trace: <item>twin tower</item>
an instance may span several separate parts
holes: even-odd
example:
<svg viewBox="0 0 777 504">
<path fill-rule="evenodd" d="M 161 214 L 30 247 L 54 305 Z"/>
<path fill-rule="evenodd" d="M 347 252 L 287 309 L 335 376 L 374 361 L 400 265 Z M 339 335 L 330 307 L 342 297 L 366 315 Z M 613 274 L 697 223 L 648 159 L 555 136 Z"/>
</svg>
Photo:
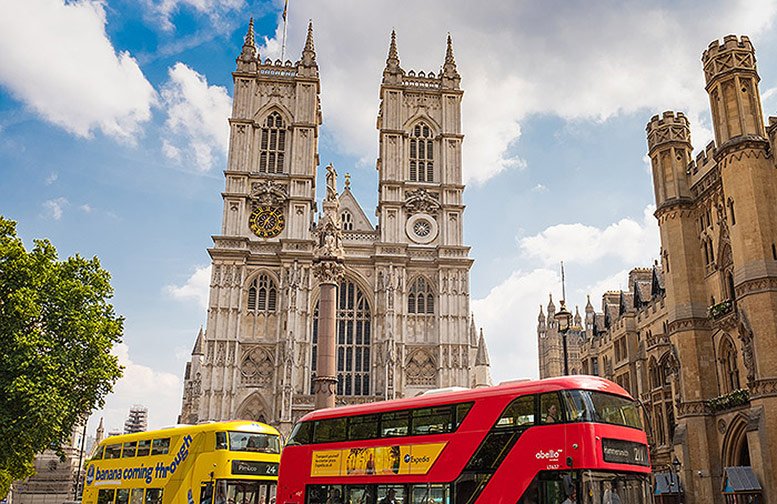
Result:
<svg viewBox="0 0 777 504">
<path fill-rule="evenodd" d="M 646 127 L 662 246 L 661 259 L 665 279 L 668 332 L 680 364 L 677 401 L 677 428 L 674 438 L 674 454 L 683 462 L 682 473 L 688 502 L 721 502 L 721 481 L 728 466 L 752 466 L 763 485 L 767 503 L 777 499 L 777 485 L 772 477 L 777 458 L 777 166 L 774 155 L 777 132 L 777 117 L 764 124 L 754 50 L 749 38 L 732 36 L 711 43 L 701 56 L 716 139 L 693 160 L 689 122 L 682 113 L 667 112 L 652 118 Z M 725 395 L 734 393 L 743 388 L 749 396 L 746 407 L 734 411 L 716 406 Z"/>
</svg>

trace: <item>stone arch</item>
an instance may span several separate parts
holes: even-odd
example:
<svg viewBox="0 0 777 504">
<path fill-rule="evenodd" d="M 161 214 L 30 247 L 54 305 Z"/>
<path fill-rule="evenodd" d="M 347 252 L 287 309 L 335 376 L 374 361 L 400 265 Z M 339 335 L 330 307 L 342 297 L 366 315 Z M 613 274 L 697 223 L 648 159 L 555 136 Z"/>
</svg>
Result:
<svg viewBox="0 0 777 504">
<path fill-rule="evenodd" d="M 723 394 L 730 393 L 741 388 L 739 372 L 739 367 L 737 361 L 738 351 L 733 339 L 729 334 L 724 333 L 721 337 L 718 347 L 717 361 L 718 365 L 720 380 L 720 392 Z"/>
<path fill-rule="evenodd" d="M 280 284 L 280 280 L 274 271 L 265 268 L 261 268 L 251 273 L 247 278 L 244 284 L 244 306 L 248 312 L 275 312 L 280 310 L 279 302 L 281 293 Z M 262 288 L 258 284 L 262 275 L 264 275 L 268 278 L 270 285 L 266 286 L 266 294 L 265 307 L 262 309 L 257 309 L 257 302 L 258 290 Z M 272 308 L 270 308 L 270 291 L 272 291 Z"/>
<path fill-rule="evenodd" d="M 257 391 L 246 398 L 241 404 L 236 411 L 236 419 L 252 420 L 267 423 L 272 421 L 271 411 L 263 397 Z"/>
<path fill-rule="evenodd" d="M 418 349 L 410 354 L 407 360 L 405 369 L 406 381 L 408 385 L 423 386 L 436 386 L 437 366 L 434 358 L 425 349 Z"/>
<path fill-rule="evenodd" d="M 651 356 L 648 363 L 648 367 L 649 385 L 651 390 L 660 387 L 661 383 L 658 365 L 656 360 L 654 356 Z"/>
<path fill-rule="evenodd" d="M 269 387 L 272 383 L 275 367 L 275 362 L 272 354 L 269 349 L 259 346 L 254 346 L 246 349 L 240 361 L 240 369 L 241 381 L 243 384 L 251 386 Z"/>
<path fill-rule="evenodd" d="M 283 104 L 275 102 L 270 102 L 256 111 L 253 117 L 255 127 L 261 127 L 268 116 L 274 112 L 277 112 L 282 118 L 287 129 L 288 129 L 293 122 L 293 113 L 286 107 Z"/>
<path fill-rule="evenodd" d="M 421 122 L 426 123 L 431 129 L 433 139 L 437 138 L 442 133 L 442 127 L 439 122 L 438 122 L 428 114 L 424 112 L 415 114 L 408 118 L 403 125 L 402 129 L 407 132 L 411 132 L 415 125 Z"/>
<path fill-rule="evenodd" d="M 744 413 L 739 413 L 731 420 L 723 440 L 722 451 L 722 461 L 724 467 L 745 466 L 751 466 L 749 448 L 747 437 L 748 423 L 749 417 Z"/>
</svg>

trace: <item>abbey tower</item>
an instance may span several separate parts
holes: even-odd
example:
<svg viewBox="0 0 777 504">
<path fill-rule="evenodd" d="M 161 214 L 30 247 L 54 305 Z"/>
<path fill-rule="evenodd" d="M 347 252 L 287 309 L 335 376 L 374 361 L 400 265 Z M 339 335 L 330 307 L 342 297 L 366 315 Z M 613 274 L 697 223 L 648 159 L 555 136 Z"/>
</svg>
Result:
<svg viewBox="0 0 777 504">
<path fill-rule="evenodd" d="M 180 421 L 189 423 L 236 418 L 263 420 L 288 431 L 295 420 L 313 408 L 312 381 L 315 372 L 319 289 L 312 271 L 314 255 L 317 205 L 315 194 L 318 166 L 318 136 L 322 120 L 319 102 L 320 84 L 311 24 L 299 62 L 262 61 L 257 53 L 251 22 L 234 74 L 234 96 L 221 233 L 213 237 L 212 272 L 206 329 L 198 335 L 186 373 Z M 337 334 L 338 403 L 347 404 L 411 396 L 434 387 L 487 385 L 490 381 L 487 351 L 483 337 L 477 335 L 470 311 L 469 276 L 472 260 L 463 239 L 461 99 L 463 95 L 450 37 L 440 73 L 402 70 L 393 32 L 380 92 L 377 227 L 373 225 L 351 191 L 348 174 L 338 196 L 347 274 L 338 289 Z"/>
<path fill-rule="evenodd" d="M 771 117 L 767 126 L 763 116 L 754 48 L 748 37 L 729 36 L 712 42 L 701 57 L 711 109 L 715 139 L 693 159 L 690 124 L 682 112 L 668 111 L 653 117 L 646 125 L 661 242 L 660 259 L 651 268 L 634 268 L 630 273 L 628 290 L 607 292 L 602 298 L 601 313 L 586 305 L 585 326 L 569 334 L 579 355 L 574 364 L 585 373 L 597 374 L 616 381 L 642 401 L 645 407 L 658 499 L 672 503 L 679 493 L 688 504 L 744 502 L 760 494 L 765 502 L 777 501 L 777 482 L 773 476 L 777 453 L 777 210 L 777 166 L 774 155 L 777 144 L 777 118 Z M 540 369 L 557 369 L 559 339 L 541 313 L 538 329 L 544 363 Z"/>
</svg>

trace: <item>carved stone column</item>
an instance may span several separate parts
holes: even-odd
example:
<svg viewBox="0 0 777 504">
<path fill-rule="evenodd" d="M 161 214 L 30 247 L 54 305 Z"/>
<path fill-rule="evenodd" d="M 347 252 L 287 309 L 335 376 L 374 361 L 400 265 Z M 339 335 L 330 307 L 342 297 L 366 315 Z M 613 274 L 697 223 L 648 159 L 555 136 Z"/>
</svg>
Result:
<svg viewBox="0 0 777 504">
<path fill-rule="evenodd" d="M 320 216 L 316 229 L 318 244 L 313 268 L 316 279 L 320 282 L 320 293 L 318 323 L 316 377 L 314 381 L 315 409 L 335 407 L 337 377 L 336 372 L 336 335 L 337 289 L 344 275 L 342 237 L 342 226 L 340 221 L 338 196 L 336 186 L 336 173 L 331 164 L 326 169 L 326 195 L 323 205 L 324 213 Z"/>
</svg>

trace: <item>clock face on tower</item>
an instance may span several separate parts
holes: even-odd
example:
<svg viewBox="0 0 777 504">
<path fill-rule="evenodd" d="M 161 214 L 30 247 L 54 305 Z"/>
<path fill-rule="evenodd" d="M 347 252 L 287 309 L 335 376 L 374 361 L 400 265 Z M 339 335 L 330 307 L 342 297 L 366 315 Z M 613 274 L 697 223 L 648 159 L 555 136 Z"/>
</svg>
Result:
<svg viewBox="0 0 777 504">
<path fill-rule="evenodd" d="M 283 230 L 285 226 L 285 219 L 281 208 L 266 206 L 256 207 L 249 218 L 249 226 L 252 232 L 261 238 L 272 238 L 278 236 Z"/>
</svg>

